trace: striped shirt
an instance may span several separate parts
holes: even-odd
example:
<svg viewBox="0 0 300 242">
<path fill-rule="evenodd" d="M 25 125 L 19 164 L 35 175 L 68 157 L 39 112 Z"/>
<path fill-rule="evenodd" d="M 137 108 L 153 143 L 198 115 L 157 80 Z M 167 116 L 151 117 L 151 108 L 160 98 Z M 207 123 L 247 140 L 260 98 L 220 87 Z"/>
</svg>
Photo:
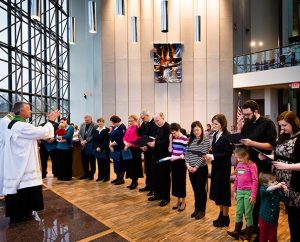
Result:
<svg viewBox="0 0 300 242">
<path fill-rule="evenodd" d="M 179 156 L 185 153 L 187 145 L 188 139 L 185 135 L 180 136 L 182 137 L 177 138 L 173 137 L 172 144 L 172 156 Z"/>
<path fill-rule="evenodd" d="M 189 150 L 200 151 L 207 154 L 209 150 L 210 146 L 209 139 L 208 137 L 204 136 L 203 139 L 200 144 L 198 144 L 199 138 L 195 138 L 187 147 L 187 150 Z M 191 153 L 192 152 L 187 151 L 186 154 L 185 153 L 186 164 L 187 162 L 190 166 L 198 168 L 203 166 L 207 165 L 206 160 L 201 157 Z"/>
</svg>

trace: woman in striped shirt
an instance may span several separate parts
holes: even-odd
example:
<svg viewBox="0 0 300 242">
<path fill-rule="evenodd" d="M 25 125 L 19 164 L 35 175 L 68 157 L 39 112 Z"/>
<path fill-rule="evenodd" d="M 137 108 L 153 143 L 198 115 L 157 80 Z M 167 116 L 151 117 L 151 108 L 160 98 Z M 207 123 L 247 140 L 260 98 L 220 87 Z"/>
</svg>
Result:
<svg viewBox="0 0 300 242">
<path fill-rule="evenodd" d="M 170 138 L 170 144 L 169 151 L 172 155 L 171 154 L 172 188 L 172 195 L 177 197 L 177 203 L 173 207 L 173 209 L 178 209 L 178 211 L 183 211 L 186 206 L 185 200 L 186 194 L 186 167 L 184 158 L 184 154 L 186 150 L 188 139 L 186 136 L 181 133 L 181 126 L 177 123 L 172 123 L 170 126 L 171 133 Z"/>
<path fill-rule="evenodd" d="M 203 125 L 198 121 L 194 121 L 191 125 L 191 132 L 189 140 L 185 157 L 186 161 L 186 165 L 189 172 L 189 176 L 192 186 L 194 192 L 195 206 L 195 211 L 190 215 L 196 219 L 202 219 L 205 215 L 207 196 L 206 189 L 205 189 L 207 181 L 208 173 L 208 169 L 207 164 L 203 156 L 208 153 L 210 146 L 208 137 L 204 136 Z"/>
</svg>

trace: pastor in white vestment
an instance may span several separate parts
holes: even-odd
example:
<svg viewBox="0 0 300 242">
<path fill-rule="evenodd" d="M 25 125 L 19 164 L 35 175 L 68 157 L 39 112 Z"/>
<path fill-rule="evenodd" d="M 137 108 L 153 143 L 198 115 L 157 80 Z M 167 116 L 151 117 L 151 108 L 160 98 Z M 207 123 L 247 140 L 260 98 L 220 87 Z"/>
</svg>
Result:
<svg viewBox="0 0 300 242">
<path fill-rule="evenodd" d="M 53 125 L 49 122 L 43 126 L 36 127 L 26 121 L 31 115 L 30 107 L 27 103 L 19 102 L 15 104 L 13 109 L 15 116 L 13 120 L 8 124 L 8 127 L 5 131 L 5 141 L 4 148 L 5 158 L 3 164 L 3 168 L 4 172 L 3 177 L 3 193 L 5 196 L 6 212 L 6 216 L 10 218 L 11 223 L 22 221 L 32 218 L 32 211 L 38 211 L 44 209 L 42 191 L 42 180 L 38 156 L 38 150 L 37 139 L 47 139 L 54 136 L 54 132 Z M 58 114 L 48 115 L 53 119 L 59 115 Z"/>
</svg>

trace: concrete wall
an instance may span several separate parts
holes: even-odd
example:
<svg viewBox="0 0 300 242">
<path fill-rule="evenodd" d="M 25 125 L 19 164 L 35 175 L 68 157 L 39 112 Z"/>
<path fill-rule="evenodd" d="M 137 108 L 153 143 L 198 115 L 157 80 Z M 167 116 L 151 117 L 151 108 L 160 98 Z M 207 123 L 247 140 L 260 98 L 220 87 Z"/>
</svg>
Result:
<svg viewBox="0 0 300 242">
<path fill-rule="evenodd" d="M 102 65 L 101 58 L 102 52 L 101 41 L 101 17 L 97 15 L 97 22 L 98 30 L 96 34 L 89 34 L 87 1 L 80 0 L 76 1 L 70 1 L 70 15 L 76 18 L 76 45 L 70 45 L 70 103 L 71 121 L 79 125 L 82 121 L 85 114 L 92 114 L 95 119 L 102 115 Z M 97 13 L 100 13 L 100 0 L 96 0 Z M 85 93 L 87 94 L 87 99 L 83 98 Z"/>
<path fill-rule="evenodd" d="M 119 17 L 115 16 L 115 1 L 103 0 L 101 9 L 102 23 L 102 62 L 103 96 L 102 103 L 103 115 L 107 120 L 113 114 L 118 113 L 126 124 L 128 114 L 134 113 L 138 114 L 141 109 L 148 109 L 152 114 L 160 111 L 164 112 L 169 122 L 179 122 L 188 130 L 192 121 L 199 120 L 205 124 L 217 113 L 222 112 L 226 114 L 231 124 L 232 120 L 232 7 L 232 0 L 202 0 L 196 1 L 188 0 L 176 0 L 168 1 L 169 11 L 169 33 L 160 32 L 161 0 L 147 0 L 139 1 L 131 0 L 125 1 L 125 17 Z M 153 57 L 151 53 L 154 43 L 182 43 L 184 49 L 182 57 L 183 63 L 183 83 L 154 83 L 153 72 Z M 134 11 L 138 18 L 138 43 L 130 43 L 130 18 Z M 202 25 L 200 43 L 194 43 L 194 16 L 200 13 Z"/>
<path fill-rule="evenodd" d="M 269 85 L 286 84 L 284 83 L 300 82 L 300 66 L 292 66 L 294 67 L 289 67 L 269 70 L 254 72 L 238 74 L 233 75 L 233 88 L 237 88 L 256 87 Z"/>
</svg>

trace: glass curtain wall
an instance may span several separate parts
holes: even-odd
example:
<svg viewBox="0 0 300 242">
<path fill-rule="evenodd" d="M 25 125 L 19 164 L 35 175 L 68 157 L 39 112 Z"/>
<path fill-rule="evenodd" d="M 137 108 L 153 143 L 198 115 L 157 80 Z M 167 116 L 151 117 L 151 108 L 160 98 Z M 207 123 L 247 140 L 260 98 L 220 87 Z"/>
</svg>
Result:
<svg viewBox="0 0 300 242">
<path fill-rule="evenodd" d="M 0 118 L 11 110 L 12 105 L 17 101 L 24 101 L 30 103 L 32 107 L 33 114 L 30 121 L 37 125 L 45 121 L 46 114 L 55 109 L 60 109 L 63 116 L 69 116 L 70 105 L 69 101 L 70 97 L 69 53 L 68 34 L 68 0 L 40 0 L 41 6 L 41 13 L 40 20 L 31 19 L 31 0 L 0 0 L 0 104 Z"/>
</svg>

